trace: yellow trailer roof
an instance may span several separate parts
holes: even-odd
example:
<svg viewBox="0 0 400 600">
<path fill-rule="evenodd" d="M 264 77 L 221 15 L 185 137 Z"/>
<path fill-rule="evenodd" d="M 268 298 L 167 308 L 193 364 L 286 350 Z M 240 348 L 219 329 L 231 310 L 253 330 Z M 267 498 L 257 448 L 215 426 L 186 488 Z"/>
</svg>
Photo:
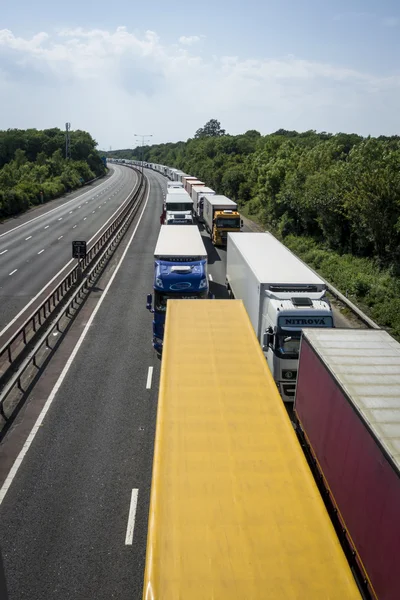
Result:
<svg viewBox="0 0 400 600">
<path fill-rule="evenodd" d="M 242 302 L 231 300 L 169 300 L 167 314 L 159 396 L 145 576 L 143 598 L 147 600 L 297 600 L 360 599 L 360 594 L 265 360 Z"/>
</svg>

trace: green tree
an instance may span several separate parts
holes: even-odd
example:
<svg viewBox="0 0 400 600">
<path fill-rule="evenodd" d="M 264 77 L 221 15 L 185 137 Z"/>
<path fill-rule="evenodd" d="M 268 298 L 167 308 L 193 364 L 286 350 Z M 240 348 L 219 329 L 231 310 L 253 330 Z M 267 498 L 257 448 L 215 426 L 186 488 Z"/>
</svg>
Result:
<svg viewBox="0 0 400 600">
<path fill-rule="evenodd" d="M 222 129 L 219 121 L 215 119 L 211 119 L 203 127 L 198 129 L 195 134 L 195 139 L 206 137 L 220 137 L 226 135 L 226 130 Z"/>
</svg>

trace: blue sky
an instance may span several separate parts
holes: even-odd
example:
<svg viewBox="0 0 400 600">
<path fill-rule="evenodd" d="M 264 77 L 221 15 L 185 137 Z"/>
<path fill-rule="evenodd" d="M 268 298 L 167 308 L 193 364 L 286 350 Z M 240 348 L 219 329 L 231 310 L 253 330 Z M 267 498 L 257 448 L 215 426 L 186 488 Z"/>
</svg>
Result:
<svg viewBox="0 0 400 600">
<path fill-rule="evenodd" d="M 24 0 L 9 6 L 2 19 L 0 35 L 0 94 L 6 105 L 0 113 L 0 128 L 61 126 L 68 119 L 74 127 L 88 129 L 103 147 L 125 147 L 134 144 L 133 133 L 153 133 L 155 143 L 187 138 L 209 118 L 218 118 L 229 132 L 236 133 L 254 128 L 266 133 L 282 128 L 302 130 L 355 131 L 364 135 L 394 134 L 400 131 L 400 4 L 390 0 L 379 2 L 369 0 L 328 3 L 321 0 L 241 1 L 231 0 L 124 2 L 104 2 L 88 3 L 72 0 L 65 4 L 41 1 L 33 3 Z"/>
</svg>

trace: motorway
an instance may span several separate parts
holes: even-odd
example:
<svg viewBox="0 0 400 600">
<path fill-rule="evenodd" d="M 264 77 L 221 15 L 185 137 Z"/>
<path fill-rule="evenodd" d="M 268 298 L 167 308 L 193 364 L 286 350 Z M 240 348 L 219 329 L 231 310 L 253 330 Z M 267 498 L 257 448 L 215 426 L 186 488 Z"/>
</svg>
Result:
<svg viewBox="0 0 400 600">
<path fill-rule="evenodd" d="M 133 170 L 117 165 L 113 165 L 109 176 L 95 185 L 83 189 L 69 197 L 53 202 L 0 225 L 0 330 L 6 327 L 13 319 L 68 262 L 72 264 L 71 253 L 71 242 L 75 239 L 82 239 L 88 241 L 110 220 L 112 216 L 122 205 L 134 188 L 137 178 L 136 174 Z"/>
<path fill-rule="evenodd" d="M 160 362 L 152 348 L 152 317 L 145 307 L 147 293 L 151 291 L 153 278 L 153 253 L 159 229 L 159 219 L 166 182 L 160 175 L 147 171 L 150 186 L 148 198 L 134 231 L 129 232 L 122 262 L 113 265 L 111 278 L 106 285 L 99 283 L 97 289 L 99 299 L 94 314 L 84 319 L 78 315 L 76 357 L 68 361 L 55 387 L 51 385 L 45 394 L 46 404 L 23 460 L 19 460 L 7 493 L 0 491 L 0 540 L 9 591 L 9 600 L 81 600 L 140 599 L 142 594 L 153 449 L 160 368 Z M 225 252 L 215 249 L 206 236 L 205 243 L 209 252 L 211 290 L 218 298 L 225 295 Z M 0 452 L 0 462 L 21 434 L 20 424 L 10 431 Z M 38 398 L 34 390 L 27 404 L 33 405 Z"/>
</svg>

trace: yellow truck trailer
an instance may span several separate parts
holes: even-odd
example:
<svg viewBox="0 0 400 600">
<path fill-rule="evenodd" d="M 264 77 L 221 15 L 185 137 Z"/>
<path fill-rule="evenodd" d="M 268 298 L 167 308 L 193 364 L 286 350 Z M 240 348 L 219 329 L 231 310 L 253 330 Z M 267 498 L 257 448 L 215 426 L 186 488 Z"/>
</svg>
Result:
<svg viewBox="0 0 400 600">
<path fill-rule="evenodd" d="M 274 382 L 242 302 L 218 300 L 169 300 L 168 306 L 158 408 L 143 599 L 150 600 L 346 600 L 360 599 L 358 588 Z"/>
</svg>

